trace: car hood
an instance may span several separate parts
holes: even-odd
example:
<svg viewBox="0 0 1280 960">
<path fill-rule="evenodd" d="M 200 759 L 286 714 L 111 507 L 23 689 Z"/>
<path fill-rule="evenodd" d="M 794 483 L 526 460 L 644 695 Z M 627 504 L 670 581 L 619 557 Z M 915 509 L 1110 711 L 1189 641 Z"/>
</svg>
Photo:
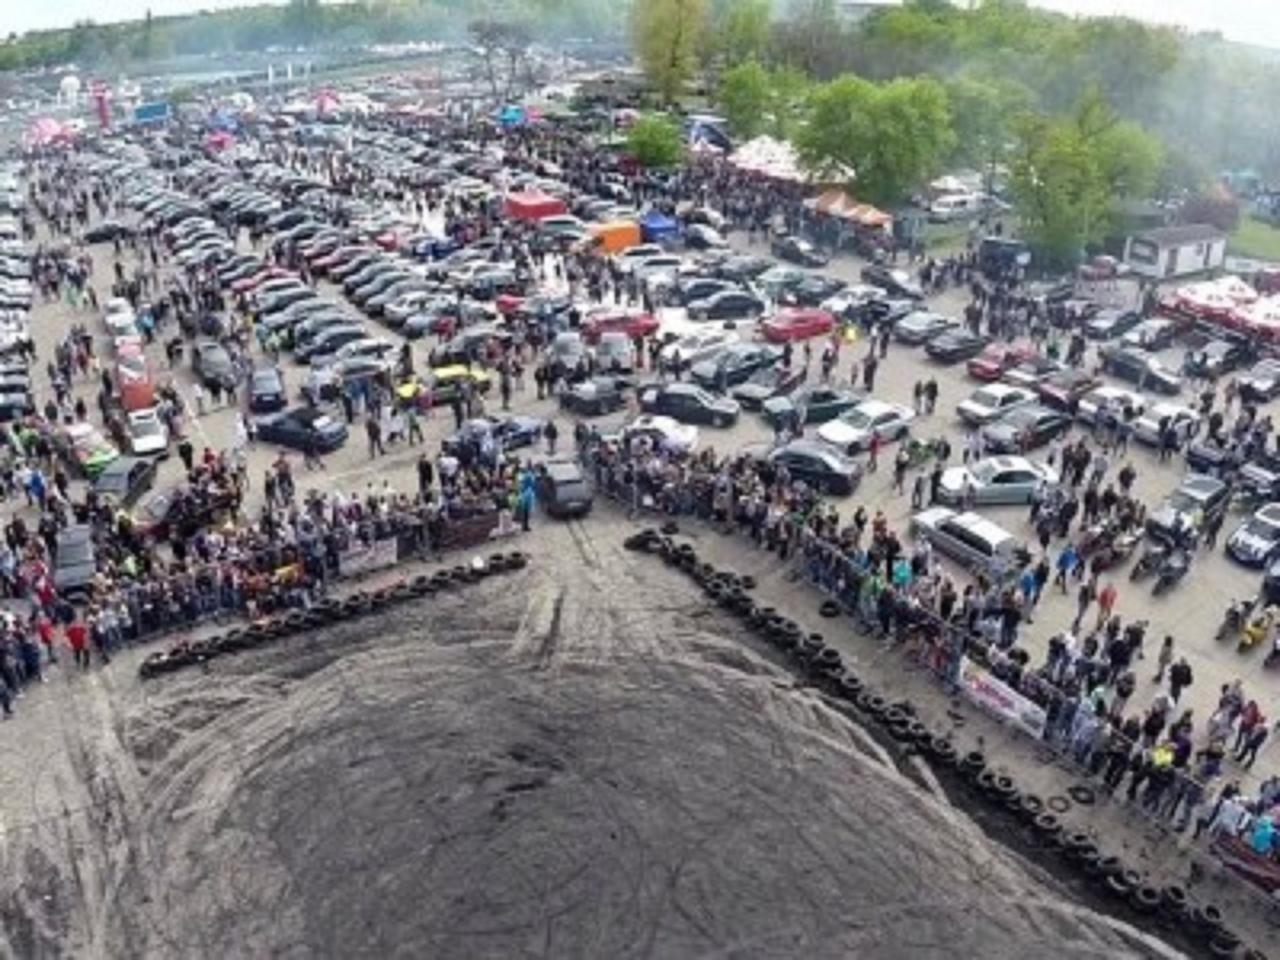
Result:
<svg viewBox="0 0 1280 960">
<path fill-rule="evenodd" d="M 966 467 L 952 467 L 943 471 L 940 481 L 941 488 L 949 492 L 961 492 L 968 483 L 972 481 L 972 475 Z"/>
<path fill-rule="evenodd" d="M 1244 486 L 1267 490 L 1272 489 L 1280 479 L 1280 475 L 1256 463 L 1250 462 L 1241 466 L 1239 472 L 1240 479 Z"/>
<path fill-rule="evenodd" d="M 54 577 L 56 587 L 61 588 L 84 585 L 91 581 L 96 572 L 96 562 L 85 562 L 56 567 Z"/>
<path fill-rule="evenodd" d="M 770 401 L 774 394 L 776 388 L 765 384 L 749 382 L 734 388 L 731 393 L 734 398 L 761 401 Z M 765 407 L 769 407 L 769 402 L 765 402 Z"/>
<path fill-rule="evenodd" d="M 1269 553 L 1276 545 L 1276 540 L 1274 536 L 1263 536 L 1251 531 L 1247 521 L 1231 535 L 1228 545 L 1232 551 L 1241 556 L 1249 558 L 1260 559 Z"/>
<path fill-rule="evenodd" d="M 841 446 L 860 441 L 868 437 L 870 432 L 867 428 L 856 427 L 845 421 L 836 419 L 825 424 L 818 429 L 818 436 L 824 441 Z"/>
<path fill-rule="evenodd" d="M 981 421 L 994 418 L 998 412 L 995 408 L 989 407 L 972 400 L 965 400 L 958 404 L 957 409 L 961 416 L 967 419 Z"/>
<path fill-rule="evenodd" d="M 795 406 L 791 398 L 787 396 L 773 396 L 765 400 L 762 405 L 763 411 L 767 414 L 774 415 L 791 411 Z"/>
</svg>

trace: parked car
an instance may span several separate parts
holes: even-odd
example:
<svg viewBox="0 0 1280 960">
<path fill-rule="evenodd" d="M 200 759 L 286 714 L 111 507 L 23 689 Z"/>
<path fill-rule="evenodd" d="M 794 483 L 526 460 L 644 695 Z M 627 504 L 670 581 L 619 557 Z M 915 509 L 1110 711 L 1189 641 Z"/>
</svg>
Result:
<svg viewBox="0 0 1280 960">
<path fill-rule="evenodd" d="M 588 313 L 582 322 L 580 331 L 583 338 L 588 344 L 596 344 L 604 333 L 621 333 L 630 339 L 645 338 L 656 334 L 659 328 L 659 321 L 650 313 L 637 310 L 606 308 Z"/>
<path fill-rule="evenodd" d="M 718 427 L 727 427 L 736 422 L 740 411 L 738 402 L 727 397 L 713 395 L 695 384 L 683 382 L 650 385 L 640 390 L 638 397 L 640 408 L 647 413 L 665 415 L 685 423 L 707 424 Z"/>
<path fill-rule="evenodd" d="M 1280 503 L 1270 503 L 1259 509 L 1233 532 L 1226 543 L 1226 552 L 1236 560 L 1248 566 L 1264 567 L 1280 556 Z"/>
<path fill-rule="evenodd" d="M 1038 385 L 1066 369 L 1060 361 L 1047 357 L 1036 356 L 1026 359 L 1003 371 L 1000 377 L 1004 382 L 1036 389 Z"/>
<path fill-rule="evenodd" d="M 464 422 L 460 428 L 441 440 L 441 449 L 445 452 L 456 456 L 466 444 L 473 443 L 479 447 L 488 437 L 499 453 L 535 445 L 540 441 L 546 426 L 546 421 L 537 417 L 500 415 L 479 417 Z"/>
<path fill-rule="evenodd" d="M 257 367 L 252 372 L 250 379 L 250 391 L 249 408 L 251 413 L 270 413 L 284 408 L 287 404 L 287 395 L 283 375 L 277 367 Z"/>
<path fill-rule="evenodd" d="M 232 391 L 236 386 L 236 378 L 235 369 L 228 352 L 220 343 L 215 340 L 205 338 L 195 341 L 192 356 L 192 367 L 199 380 L 207 387 L 216 387 L 221 390 Z"/>
<path fill-rule="evenodd" d="M 582 416 L 598 416 L 622 409 L 626 404 L 624 381 L 616 377 L 595 377 L 570 386 L 560 397 L 560 406 L 566 411 Z"/>
<path fill-rule="evenodd" d="M 778 259 L 808 267 L 823 267 L 829 262 L 828 258 L 819 251 L 808 240 L 788 234 L 784 234 L 774 238 L 770 246 L 771 253 Z"/>
<path fill-rule="evenodd" d="M 1069 430 L 1073 423 L 1073 418 L 1067 412 L 1038 404 L 1019 405 L 1005 413 L 998 419 L 982 427 L 984 448 L 989 452 L 1006 454 L 1023 453 L 1043 445 Z"/>
<path fill-rule="evenodd" d="M 994 383 L 979 388 L 957 406 L 957 412 L 961 419 L 973 426 L 980 426 L 994 421 L 1016 407 L 1035 403 L 1036 394 L 1027 388 L 999 383 Z"/>
<path fill-rule="evenodd" d="M 1124 347 L 1102 349 L 1099 354 L 1103 371 L 1118 378 L 1135 384 L 1139 390 L 1147 390 L 1170 395 L 1180 393 L 1182 386 L 1181 376 L 1164 366 L 1158 358 L 1142 350 Z"/>
<path fill-rule="evenodd" d="M 835 318 L 828 312 L 819 308 L 796 307 L 782 309 L 761 324 L 761 331 L 767 342 L 782 343 L 830 335 L 835 326 Z"/>
<path fill-rule="evenodd" d="M 92 489 L 99 497 L 107 500 L 115 507 L 127 510 L 144 494 L 150 490 L 156 480 L 156 464 L 154 460 L 122 455 L 104 467 L 93 480 Z"/>
<path fill-rule="evenodd" d="M 1083 332 L 1088 339 L 1097 340 L 1108 340 L 1125 334 L 1142 322 L 1142 316 L 1135 311 L 1128 311 L 1112 309 L 1105 309 L 1100 311 L 1084 323 Z"/>
<path fill-rule="evenodd" d="M 1037 347 L 1034 343 L 1018 342 L 1013 343 L 997 342 L 987 344 L 977 355 L 970 358 L 966 364 L 966 369 L 970 376 L 980 380 L 989 381 L 999 380 L 1004 374 L 1022 364 L 1035 359 L 1037 355 Z"/>
<path fill-rule="evenodd" d="M 862 469 L 858 463 L 829 446 L 800 438 L 772 450 L 768 455 L 768 460 L 776 467 L 784 467 L 793 478 L 802 481 L 817 490 L 834 495 L 845 496 L 852 494 L 857 486 L 862 474 Z"/>
<path fill-rule="evenodd" d="M 65 528 L 57 533 L 53 575 L 54 585 L 59 595 L 73 601 L 89 597 L 97 570 L 96 555 L 91 528 L 85 524 Z"/>
<path fill-rule="evenodd" d="M 759 298 L 748 292 L 739 290 L 729 290 L 716 293 L 704 300 L 693 302 L 688 305 L 688 315 L 691 320 L 748 320 L 758 318 L 764 311 L 764 304 Z"/>
<path fill-rule="evenodd" d="M 301 407 L 256 417 L 255 422 L 258 440 L 300 450 L 313 449 L 319 453 L 329 453 L 341 448 L 346 441 L 348 433 L 346 425 L 322 410 Z"/>
<path fill-rule="evenodd" d="M 873 435 L 877 435 L 885 442 L 901 439 L 907 435 L 915 414 L 911 407 L 872 398 L 864 400 L 855 407 L 819 428 L 818 433 L 819 439 L 846 454 L 850 455 L 866 450 Z"/>
<path fill-rule="evenodd" d="M 920 345 L 944 332 L 957 328 L 960 325 L 956 321 L 936 313 L 924 310 L 920 310 L 903 317 L 893 326 L 893 335 L 897 340 L 910 345 Z"/>
<path fill-rule="evenodd" d="M 1186 536 L 1198 534 L 1209 518 L 1225 513 L 1230 497 L 1230 488 L 1222 479 L 1202 474 L 1193 474 L 1186 477 L 1174 492 L 1147 515 L 1146 530 L 1153 537 L 1167 541 L 1177 541 Z"/>
<path fill-rule="evenodd" d="M 60 455 L 83 475 L 91 479 L 97 476 L 109 464 L 120 456 L 119 452 L 102 434 L 96 427 L 84 420 L 64 425 L 55 435 L 54 445 Z"/>
<path fill-rule="evenodd" d="M 1162 441 L 1162 425 L 1166 425 L 1173 430 L 1179 447 L 1197 431 L 1200 421 L 1199 412 L 1181 404 L 1165 402 L 1158 402 L 1149 407 L 1133 422 L 1132 435 L 1135 440 L 1152 445 L 1160 445 Z"/>
<path fill-rule="evenodd" d="M 759 369 L 775 367 L 783 354 L 776 346 L 745 341 L 728 345 L 711 357 L 692 365 L 691 375 L 695 382 L 707 389 L 714 389 L 724 391 L 745 381 Z"/>
<path fill-rule="evenodd" d="M 854 390 L 825 384 L 816 384 L 796 391 L 788 396 L 779 396 L 765 401 L 762 408 L 765 420 L 773 426 L 791 425 L 798 428 L 826 423 L 852 409 L 865 399 L 865 394 Z"/>
<path fill-rule="evenodd" d="M 974 358 L 990 342 L 990 338 L 961 327 L 957 327 L 943 332 L 925 342 L 925 352 L 930 358 L 943 363 L 953 363 Z"/>
<path fill-rule="evenodd" d="M 691 453 L 698 445 L 699 433 L 696 426 L 683 424 L 668 416 L 642 414 L 624 426 L 621 432 L 621 437 L 624 442 L 644 441 L 659 449 L 678 455 Z"/>
<path fill-rule="evenodd" d="M 1280 360 L 1265 359 L 1260 361 L 1239 376 L 1237 380 L 1240 397 L 1245 401 L 1256 404 L 1268 402 L 1280 394 Z"/>
<path fill-rule="evenodd" d="M 1211 340 L 1198 348 L 1188 350 L 1184 356 L 1183 372 L 1186 376 L 1213 379 L 1236 370 L 1253 361 L 1257 354 L 1256 349 L 1249 340 L 1241 338 L 1220 338 Z"/>
<path fill-rule="evenodd" d="M 572 459 L 556 459 L 539 466 L 537 488 L 538 499 L 548 514 L 557 518 L 568 518 L 584 516 L 592 509 L 593 495 L 579 462 Z"/>
<path fill-rule="evenodd" d="M 1126 347 L 1149 351 L 1155 351 L 1165 349 L 1173 344 L 1179 333 L 1179 326 L 1174 321 L 1164 318 L 1151 318 L 1143 321 L 1121 337 L 1121 344 Z"/>
<path fill-rule="evenodd" d="M 1189 469 L 1196 473 L 1224 479 L 1232 478 L 1241 466 L 1241 456 L 1235 447 L 1228 447 L 1207 437 L 1200 440 L 1188 443 L 1184 452 L 1185 459 Z"/>
<path fill-rule="evenodd" d="M 998 582 L 1007 574 L 1024 566 L 1030 561 L 1030 554 L 1018 538 L 991 520 L 972 512 L 958 513 L 948 507 L 934 506 L 915 514 L 911 521 L 912 534 L 929 541 L 939 552 L 952 558 L 966 567 L 991 576 Z"/>
<path fill-rule="evenodd" d="M 1028 504 L 1038 492 L 1058 484 L 1058 473 L 1046 465 L 1036 463 L 1021 456 L 987 457 L 965 466 L 950 467 L 944 470 L 939 484 L 938 497 L 941 502 L 954 505 L 968 503 L 979 505 Z"/>
<path fill-rule="evenodd" d="M 1036 389 L 1042 401 L 1048 405 L 1061 409 L 1073 414 L 1077 411 L 1080 401 L 1089 393 L 1098 387 L 1099 381 L 1097 377 L 1087 371 L 1075 368 L 1065 368 L 1046 377 L 1037 383 Z"/>
<path fill-rule="evenodd" d="M 882 289 L 891 295 L 918 301 L 924 299 L 924 293 L 918 282 L 908 271 L 875 264 L 862 268 L 861 279 L 865 282 Z"/>
<path fill-rule="evenodd" d="M 826 310 L 828 301 L 837 296 L 847 285 L 842 279 L 819 274 L 809 274 L 783 293 L 783 303 L 804 307 L 821 307 Z"/>
<path fill-rule="evenodd" d="M 153 407 L 129 412 L 126 421 L 130 451 L 136 457 L 163 457 L 167 454 L 168 444 L 168 430 L 157 409 Z"/>
<path fill-rule="evenodd" d="M 730 394 L 745 410 L 760 410 L 765 402 L 774 397 L 784 397 L 798 387 L 805 379 L 803 369 L 797 366 L 787 367 L 778 365 L 771 367 L 761 368 L 751 375 L 746 381 L 730 390 Z"/>
<path fill-rule="evenodd" d="M 1081 398 L 1077 406 L 1076 414 L 1078 419 L 1092 425 L 1106 422 L 1107 417 L 1131 421 L 1143 413 L 1146 407 L 1146 400 L 1138 394 L 1125 388 L 1108 385 L 1103 385 L 1095 388 Z"/>
</svg>

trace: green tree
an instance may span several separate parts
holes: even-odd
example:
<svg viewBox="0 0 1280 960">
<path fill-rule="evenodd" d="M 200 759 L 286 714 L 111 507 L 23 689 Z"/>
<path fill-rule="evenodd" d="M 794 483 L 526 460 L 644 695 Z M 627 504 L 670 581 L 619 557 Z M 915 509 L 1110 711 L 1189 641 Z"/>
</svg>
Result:
<svg viewBox="0 0 1280 960">
<path fill-rule="evenodd" d="M 733 134 L 750 140 L 765 128 L 767 121 L 766 114 L 772 104 L 771 76 L 756 60 L 750 60 L 726 71 L 721 78 L 717 99 L 718 104 L 726 119 Z"/>
<path fill-rule="evenodd" d="M 1115 223 L 1117 202 L 1147 196 L 1158 180 L 1163 154 L 1159 143 L 1136 124 L 1119 119 L 1097 92 L 1092 92 L 1083 99 L 1072 116 L 1059 119 L 1040 114 L 1026 114 L 1015 123 L 1016 148 L 1010 166 L 1011 185 L 1024 230 L 1048 262 L 1060 266 L 1074 266 L 1089 248 L 1107 236 Z"/>
<path fill-rule="evenodd" d="M 683 155 L 683 143 L 680 129 L 671 118 L 663 114 L 647 114 L 638 118 L 629 130 L 626 141 L 628 152 L 642 165 L 649 168 L 660 168 L 673 166 L 679 162 Z"/>
<path fill-rule="evenodd" d="M 635 51 L 648 78 L 666 103 L 673 103 L 698 68 L 697 56 L 706 25 L 707 11 L 705 0 L 643 0 L 632 7 L 632 37 Z"/>
<path fill-rule="evenodd" d="M 1012 141 L 1013 119 L 1031 107 L 1035 97 L 1029 89 L 1015 81 L 998 78 L 980 78 L 962 74 L 946 84 L 956 141 L 956 151 L 953 159 L 958 163 L 970 165 L 988 174 L 997 166 L 1003 164 Z"/>
<path fill-rule="evenodd" d="M 766 53 L 770 38 L 770 0 L 724 0 L 714 11 L 712 33 L 716 51 L 729 65 L 738 64 L 751 60 L 762 60 Z"/>
<path fill-rule="evenodd" d="M 859 196 L 873 203 L 892 205 L 902 201 L 914 187 L 938 172 L 955 145 L 945 88 L 931 78 L 896 80 L 881 86 L 848 74 L 816 89 L 811 98 L 811 109 L 803 127 L 797 132 L 796 143 L 803 164 L 816 175 L 829 179 L 846 178 L 851 169 Z"/>
</svg>

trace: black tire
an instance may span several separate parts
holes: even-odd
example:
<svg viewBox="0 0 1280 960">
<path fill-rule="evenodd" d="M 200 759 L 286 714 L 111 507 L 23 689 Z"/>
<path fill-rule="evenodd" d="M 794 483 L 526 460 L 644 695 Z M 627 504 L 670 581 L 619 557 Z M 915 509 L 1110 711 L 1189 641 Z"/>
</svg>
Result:
<svg viewBox="0 0 1280 960">
<path fill-rule="evenodd" d="M 1132 892 L 1132 906 L 1141 913 L 1153 913 L 1161 904 L 1161 893 L 1157 888 L 1144 884 L 1139 886 Z"/>
<path fill-rule="evenodd" d="M 819 612 L 822 617 L 830 619 L 838 616 L 841 611 L 839 604 L 833 600 L 826 600 L 819 606 Z"/>
</svg>

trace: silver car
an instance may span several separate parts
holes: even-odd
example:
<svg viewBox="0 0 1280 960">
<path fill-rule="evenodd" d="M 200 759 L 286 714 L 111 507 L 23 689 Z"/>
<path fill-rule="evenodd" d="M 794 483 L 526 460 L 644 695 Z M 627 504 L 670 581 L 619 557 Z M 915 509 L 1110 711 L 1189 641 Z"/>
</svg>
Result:
<svg viewBox="0 0 1280 960">
<path fill-rule="evenodd" d="M 968 466 L 951 467 L 944 471 L 939 484 L 938 497 L 943 503 L 960 504 L 969 499 L 974 504 L 1025 504 L 1030 502 L 1035 491 L 1042 486 L 1051 487 L 1058 483 L 1058 473 L 1048 466 L 1036 463 L 1019 456 L 999 456 L 982 459 Z"/>
</svg>

